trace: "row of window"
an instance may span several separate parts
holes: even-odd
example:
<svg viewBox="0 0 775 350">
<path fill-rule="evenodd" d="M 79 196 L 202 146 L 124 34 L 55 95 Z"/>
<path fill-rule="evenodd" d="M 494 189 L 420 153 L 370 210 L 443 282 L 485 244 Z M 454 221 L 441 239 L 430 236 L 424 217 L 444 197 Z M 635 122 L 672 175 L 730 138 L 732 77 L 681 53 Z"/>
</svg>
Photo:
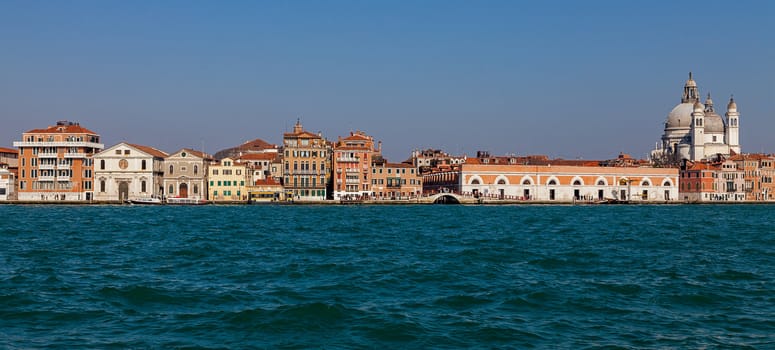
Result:
<svg viewBox="0 0 775 350">
<path fill-rule="evenodd" d="M 396 174 L 406 174 L 406 168 L 395 168 L 397 169 L 390 168 L 386 168 L 387 170 L 387 174 L 392 174 L 394 169 Z M 372 173 L 376 174 L 377 172 L 381 174 L 383 173 L 383 168 L 372 167 Z M 410 174 L 414 174 L 415 173 L 415 169 L 414 168 L 410 168 Z"/>
<path fill-rule="evenodd" d="M 233 171 L 231 170 L 233 169 L 223 169 L 220 173 L 223 175 L 232 175 Z M 219 170 L 220 169 L 212 169 L 212 175 L 219 175 Z M 240 169 L 236 169 L 234 172 L 237 175 L 242 175 L 242 170 Z"/>
<path fill-rule="evenodd" d="M 238 186 L 238 182 L 236 181 L 215 181 L 211 180 L 210 182 L 210 186 Z M 243 186 L 245 185 L 245 181 L 239 181 L 239 186 Z"/>
<path fill-rule="evenodd" d="M 224 190 L 222 193 L 223 196 L 230 196 L 232 195 L 232 191 L 230 190 Z M 218 196 L 219 194 L 219 192 L 217 191 L 213 191 L 213 196 Z M 236 191 L 236 196 L 240 196 L 241 195 L 241 191 L 237 190 L 239 191 Z"/>
</svg>

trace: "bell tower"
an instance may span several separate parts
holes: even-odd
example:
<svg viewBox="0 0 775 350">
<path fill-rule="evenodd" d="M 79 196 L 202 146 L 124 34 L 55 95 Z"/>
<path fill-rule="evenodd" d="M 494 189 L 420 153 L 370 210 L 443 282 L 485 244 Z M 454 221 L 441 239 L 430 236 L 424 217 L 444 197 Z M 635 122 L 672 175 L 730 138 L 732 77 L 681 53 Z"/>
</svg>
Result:
<svg viewBox="0 0 775 350">
<path fill-rule="evenodd" d="M 698 100 L 694 102 L 694 105 L 692 115 L 691 134 L 692 141 L 691 156 L 691 161 L 697 161 L 703 159 L 705 155 L 704 148 L 705 144 L 704 133 L 704 107 Z"/>
<path fill-rule="evenodd" d="M 727 125 L 726 134 L 727 142 L 731 150 L 739 154 L 740 153 L 739 134 L 739 114 L 737 110 L 737 106 L 735 101 L 733 97 L 731 97 L 727 107 L 726 118 L 727 116 Z"/>
</svg>

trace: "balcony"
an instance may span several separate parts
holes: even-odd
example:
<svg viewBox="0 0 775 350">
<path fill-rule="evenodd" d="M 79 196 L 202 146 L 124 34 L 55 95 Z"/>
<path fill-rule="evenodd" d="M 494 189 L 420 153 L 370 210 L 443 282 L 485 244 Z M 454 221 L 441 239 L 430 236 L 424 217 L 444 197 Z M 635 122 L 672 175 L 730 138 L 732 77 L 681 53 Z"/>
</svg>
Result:
<svg viewBox="0 0 775 350">
<path fill-rule="evenodd" d="M 58 166 L 57 164 L 57 169 L 62 170 L 67 170 L 71 169 L 71 165 L 67 164 L 59 164 Z"/>
<path fill-rule="evenodd" d="M 359 185 L 360 183 L 360 181 L 356 179 L 347 179 L 345 183 L 351 185 Z"/>
<path fill-rule="evenodd" d="M 43 170 L 54 170 L 56 169 L 56 165 L 52 164 L 40 164 L 39 166 L 38 164 L 38 169 Z"/>
<path fill-rule="evenodd" d="M 71 178 L 70 176 L 57 176 L 57 181 L 60 182 L 69 182 Z"/>
<path fill-rule="evenodd" d="M 342 163 L 349 162 L 356 162 L 354 163 L 360 162 L 359 158 L 351 157 L 339 157 L 335 159 L 338 161 L 336 162 L 344 162 Z"/>
<path fill-rule="evenodd" d="M 355 168 L 347 168 L 344 170 L 348 173 L 358 173 L 359 171 L 359 169 Z"/>
<path fill-rule="evenodd" d="M 58 158 L 58 154 L 55 152 L 51 153 L 45 152 L 47 153 L 42 152 L 40 153 L 38 153 L 37 156 L 39 158 Z"/>
<path fill-rule="evenodd" d="M 39 176 L 38 179 L 38 181 L 47 182 L 51 182 L 55 181 L 55 177 L 53 176 Z"/>
<path fill-rule="evenodd" d="M 79 147 L 85 147 L 89 148 L 102 149 L 104 148 L 104 144 L 95 143 L 91 142 L 79 141 L 64 141 L 42 142 L 31 142 L 17 141 L 13 143 L 14 147 Z"/>
<path fill-rule="evenodd" d="M 65 153 L 64 156 L 64 158 L 86 158 L 86 154 L 84 153 Z"/>
</svg>

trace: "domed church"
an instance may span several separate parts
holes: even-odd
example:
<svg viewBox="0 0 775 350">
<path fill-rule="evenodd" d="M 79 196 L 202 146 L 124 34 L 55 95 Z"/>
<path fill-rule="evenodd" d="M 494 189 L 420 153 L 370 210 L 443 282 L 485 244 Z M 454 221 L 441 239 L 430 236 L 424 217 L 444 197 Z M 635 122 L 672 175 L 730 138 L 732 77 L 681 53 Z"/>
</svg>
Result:
<svg viewBox="0 0 775 350">
<path fill-rule="evenodd" d="M 690 72 L 689 77 L 684 86 L 681 103 L 674 107 L 667 117 L 661 143 L 652 153 L 652 161 L 679 162 L 684 159 L 695 161 L 706 159 L 720 154 L 724 156 L 740 153 L 739 130 L 739 115 L 734 99 L 730 98 L 724 119 L 716 111 L 709 93 L 703 105 L 700 100 L 698 88 Z"/>
</svg>

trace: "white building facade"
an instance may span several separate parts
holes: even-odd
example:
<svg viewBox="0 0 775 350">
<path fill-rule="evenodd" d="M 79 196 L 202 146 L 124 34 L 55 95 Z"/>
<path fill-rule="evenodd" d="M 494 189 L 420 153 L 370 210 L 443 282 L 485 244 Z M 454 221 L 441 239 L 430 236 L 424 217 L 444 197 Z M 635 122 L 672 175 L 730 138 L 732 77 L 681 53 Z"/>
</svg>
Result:
<svg viewBox="0 0 775 350">
<path fill-rule="evenodd" d="M 0 201 L 5 201 L 12 200 L 16 199 L 16 193 L 15 189 L 16 185 L 15 176 L 12 172 L 8 170 L 7 166 L 4 164 L 0 164 Z"/>
<path fill-rule="evenodd" d="M 483 197 L 504 199 L 566 202 L 615 200 L 626 201 L 645 201 L 660 202 L 678 200 L 679 190 L 678 186 L 679 170 L 674 168 L 618 167 L 529 165 L 498 165 L 465 163 L 461 165 L 459 181 L 462 194 Z"/>
<path fill-rule="evenodd" d="M 93 156 L 94 162 L 95 183 L 94 199 L 100 201 L 123 201 L 144 198 L 161 198 L 163 191 L 163 175 L 164 159 L 168 154 L 151 147 L 124 143 L 119 143 Z"/>
</svg>

